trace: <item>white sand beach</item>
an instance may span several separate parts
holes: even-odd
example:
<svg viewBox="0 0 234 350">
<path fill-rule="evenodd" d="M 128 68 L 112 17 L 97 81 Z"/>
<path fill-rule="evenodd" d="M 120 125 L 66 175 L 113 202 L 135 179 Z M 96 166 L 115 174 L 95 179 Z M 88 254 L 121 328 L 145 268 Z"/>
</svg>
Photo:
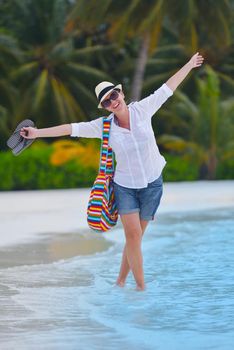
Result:
<svg viewBox="0 0 234 350">
<path fill-rule="evenodd" d="M 86 210 L 90 192 L 90 189 L 67 189 L 65 190 L 18 191 L 12 192 L 2 192 L 0 195 L 0 246 L 3 246 L 25 242 L 40 238 L 40 234 L 47 233 L 61 233 L 74 232 L 78 230 L 89 230 L 86 219 Z M 234 181 L 229 180 L 225 181 L 204 181 L 190 182 L 164 183 L 164 193 L 158 213 L 204 210 L 214 208 L 222 208 L 234 206 Z M 121 225 L 120 219 L 117 226 Z"/>
</svg>

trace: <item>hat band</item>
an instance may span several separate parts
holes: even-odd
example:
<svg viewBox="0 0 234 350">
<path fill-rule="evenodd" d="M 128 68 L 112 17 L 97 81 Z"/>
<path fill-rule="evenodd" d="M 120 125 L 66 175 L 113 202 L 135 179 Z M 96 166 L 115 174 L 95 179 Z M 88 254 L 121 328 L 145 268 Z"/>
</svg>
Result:
<svg viewBox="0 0 234 350">
<path fill-rule="evenodd" d="M 116 86 L 113 85 L 109 86 L 105 88 L 99 93 L 98 98 L 99 102 L 100 102 L 102 98 L 108 91 L 112 90 L 112 89 Z"/>
</svg>

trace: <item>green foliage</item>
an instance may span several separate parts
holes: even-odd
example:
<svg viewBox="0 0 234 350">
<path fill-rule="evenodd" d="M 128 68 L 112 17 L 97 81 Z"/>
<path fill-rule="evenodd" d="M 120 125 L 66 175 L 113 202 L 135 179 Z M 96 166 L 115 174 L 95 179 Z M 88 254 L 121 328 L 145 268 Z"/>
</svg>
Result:
<svg viewBox="0 0 234 350">
<path fill-rule="evenodd" d="M 199 176 L 199 168 L 197 164 L 186 157 L 185 156 L 181 156 L 169 154 L 165 154 L 164 156 L 167 162 L 167 163 L 164 169 L 163 174 L 164 181 L 189 181 L 198 180 Z"/>
<path fill-rule="evenodd" d="M 68 188 L 80 188 L 91 187 L 98 172 L 98 167 L 88 166 L 79 161 L 79 159 L 69 161 L 63 165 L 55 166 L 51 164 L 51 156 L 53 152 L 53 146 L 48 145 L 39 140 L 35 144 L 16 157 L 9 151 L 0 153 L 0 176 L 1 180 L 0 187 L 0 191 L 21 190 L 63 189 Z M 193 181 L 199 179 L 199 167 L 197 163 L 186 156 L 179 156 L 175 154 L 163 154 L 167 162 L 163 172 L 164 181 Z M 219 164 L 217 175 L 217 179 L 234 179 L 234 159 L 230 159 Z"/>
<path fill-rule="evenodd" d="M 229 178 L 233 176 L 232 160 L 234 147 L 233 142 L 234 126 L 233 101 L 234 71 L 233 20 L 233 0 L 218 1 L 156 0 L 143 1 L 137 0 L 104 0 L 100 2 L 95 0 L 39 0 L 7 0 L 0 3 L 0 150 L 6 149 L 6 141 L 18 122 L 28 117 L 34 120 L 38 128 L 44 128 L 64 123 L 93 120 L 97 112 L 94 86 L 101 80 L 123 83 L 127 103 L 131 86 L 137 87 L 146 96 L 156 89 L 178 70 L 196 50 L 203 54 L 205 61 L 204 67 L 193 72 L 176 91 L 173 97 L 160 109 L 152 120 L 153 127 L 157 134 L 159 144 L 167 152 L 174 152 L 190 154 L 190 158 L 208 173 L 207 177 Z M 3 189 L 38 188 L 52 188 L 85 185 L 83 164 L 77 165 L 72 162 L 60 167 L 54 167 L 46 161 L 49 151 L 45 149 L 38 150 L 31 148 L 15 159 L 9 152 L 0 154 L 0 169 L 1 181 Z M 186 168 L 188 161 L 179 162 L 177 157 L 173 156 L 166 168 L 168 179 L 179 180 L 195 176 Z M 142 49 L 141 41 L 146 32 L 151 33 L 146 63 L 140 68 L 139 59 Z M 142 83 L 132 84 L 133 76 L 142 68 Z M 29 170 L 25 174 L 24 167 Z"/>
<path fill-rule="evenodd" d="M 231 159 L 224 160 L 222 163 L 220 163 L 217 169 L 217 174 L 216 178 L 219 179 L 234 179 L 234 157 Z"/>
<path fill-rule="evenodd" d="M 50 162 L 50 157 L 53 150 L 51 146 L 44 147 L 32 147 L 26 150 L 20 155 L 16 157 L 9 151 L 0 154 L 0 177 L 1 179 L 0 190 L 22 190 L 45 189 L 71 188 L 82 187 L 90 187 L 94 180 L 98 170 L 96 170 L 92 167 L 87 167 L 83 164 L 74 161 L 69 162 L 62 166 L 53 166 Z"/>
<path fill-rule="evenodd" d="M 176 120 L 183 119 L 185 128 L 182 137 L 179 135 L 161 135 L 158 139 L 159 144 L 169 151 L 179 152 L 181 154 L 186 154 L 192 158 L 202 168 L 206 167 L 206 173 L 204 177 L 213 180 L 216 176 L 217 165 L 225 159 L 232 158 L 234 153 L 234 145 L 233 141 L 234 127 L 234 100 L 231 98 L 225 100 L 221 99 L 221 91 L 218 76 L 212 68 L 207 65 L 205 69 L 206 75 L 206 79 L 197 79 L 197 101 L 193 102 L 189 97 L 179 91 L 176 91 L 173 107 L 169 112 L 174 118 L 177 114 Z"/>
<path fill-rule="evenodd" d="M 57 124 L 88 120 L 92 119 L 89 115 L 96 107 L 97 102 L 94 92 L 94 86 L 102 80 L 109 80 L 108 74 L 94 63 L 105 61 L 105 55 L 96 54 L 95 48 L 86 52 L 82 49 L 86 46 L 86 42 L 80 43 L 79 39 L 83 34 L 72 34 L 67 29 L 67 17 L 72 5 L 71 1 L 65 0 L 38 1 L 32 0 L 9 0 L 10 4 L 0 3 L 0 11 L 5 17 L 0 19 L 0 23 L 5 29 L 6 34 L 0 32 L 0 71 L 1 75 L 0 82 L 0 121 L 8 132 L 14 128 L 19 121 L 28 117 L 32 118 L 38 127 L 49 127 Z M 6 132 L 0 130 L 0 137 L 6 140 Z M 90 59 L 91 55 L 95 56 L 95 62 Z M 99 54 L 102 49 L 99 45 Z"/>
</svg>

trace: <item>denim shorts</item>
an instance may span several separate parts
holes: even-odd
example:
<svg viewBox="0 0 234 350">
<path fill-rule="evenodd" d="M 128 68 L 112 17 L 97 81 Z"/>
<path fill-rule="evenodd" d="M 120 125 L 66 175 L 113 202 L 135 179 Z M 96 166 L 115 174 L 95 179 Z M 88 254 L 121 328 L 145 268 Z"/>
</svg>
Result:
<svg viewBox="0 0 234 350">
<path fill-rule="evenodd" d="M 150 220 L 154 220 L 154 216 L 159 206 L 163 191 L 163 179 L 161 174 L 157 179 L 150 183 L 149 182 L 147 187 L 138 189 L 124 187 L 114 182 L 113 183 L 116 203 L 118 211 L 120 215 L 127 214 L 135 212 L 139 212 L 140 219 L 148 221 Z"/>
</svg>

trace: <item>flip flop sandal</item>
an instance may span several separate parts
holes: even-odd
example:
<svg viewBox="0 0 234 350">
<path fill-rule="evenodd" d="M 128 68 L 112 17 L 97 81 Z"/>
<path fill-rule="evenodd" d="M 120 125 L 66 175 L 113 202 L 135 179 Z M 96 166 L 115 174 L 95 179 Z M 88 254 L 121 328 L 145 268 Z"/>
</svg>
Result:
<svg viewBox="0 0 234 350">
<path fill-rule="evenodd" d="M 22 127 L 26 127 L 30 126 L 34 127 L 34 122 L 32 120 L 28 119 L 27 119 L 25 120 L 24 120 L 18 124 L 15 130 L 11 136 L 7 141 L 7 146 L 12 149 L 17 146 L 18 143 L 22 141 L 23 137 L 20 135 L 20 131 Z"/>
<path fill-rule="evenodd" d="M 20 141 L 17 145 L 17 146 L 12 149 L 12 153 L 15 155 L 19 155 L 22 151 L 28 147 L 33 143 L 35 139 L 26 139 L 22 137 L 22 141 Z"/>
<path fill-rule="evenodd" d="M 30 145 L 32 144 L 32 142 L 36 139 L 25 139 L 22 135 L 21 137 L 20 132 L 21 128 L 26 127 L 35 127 L 35 125 L 33 121 L 29 119 L 26 119 L 19 123 L 13 133 L 7 141 L 7 146 L 12 149 L 13 154 L 16 155 L 20 154 L 22 151 Z"/>
</svg>

